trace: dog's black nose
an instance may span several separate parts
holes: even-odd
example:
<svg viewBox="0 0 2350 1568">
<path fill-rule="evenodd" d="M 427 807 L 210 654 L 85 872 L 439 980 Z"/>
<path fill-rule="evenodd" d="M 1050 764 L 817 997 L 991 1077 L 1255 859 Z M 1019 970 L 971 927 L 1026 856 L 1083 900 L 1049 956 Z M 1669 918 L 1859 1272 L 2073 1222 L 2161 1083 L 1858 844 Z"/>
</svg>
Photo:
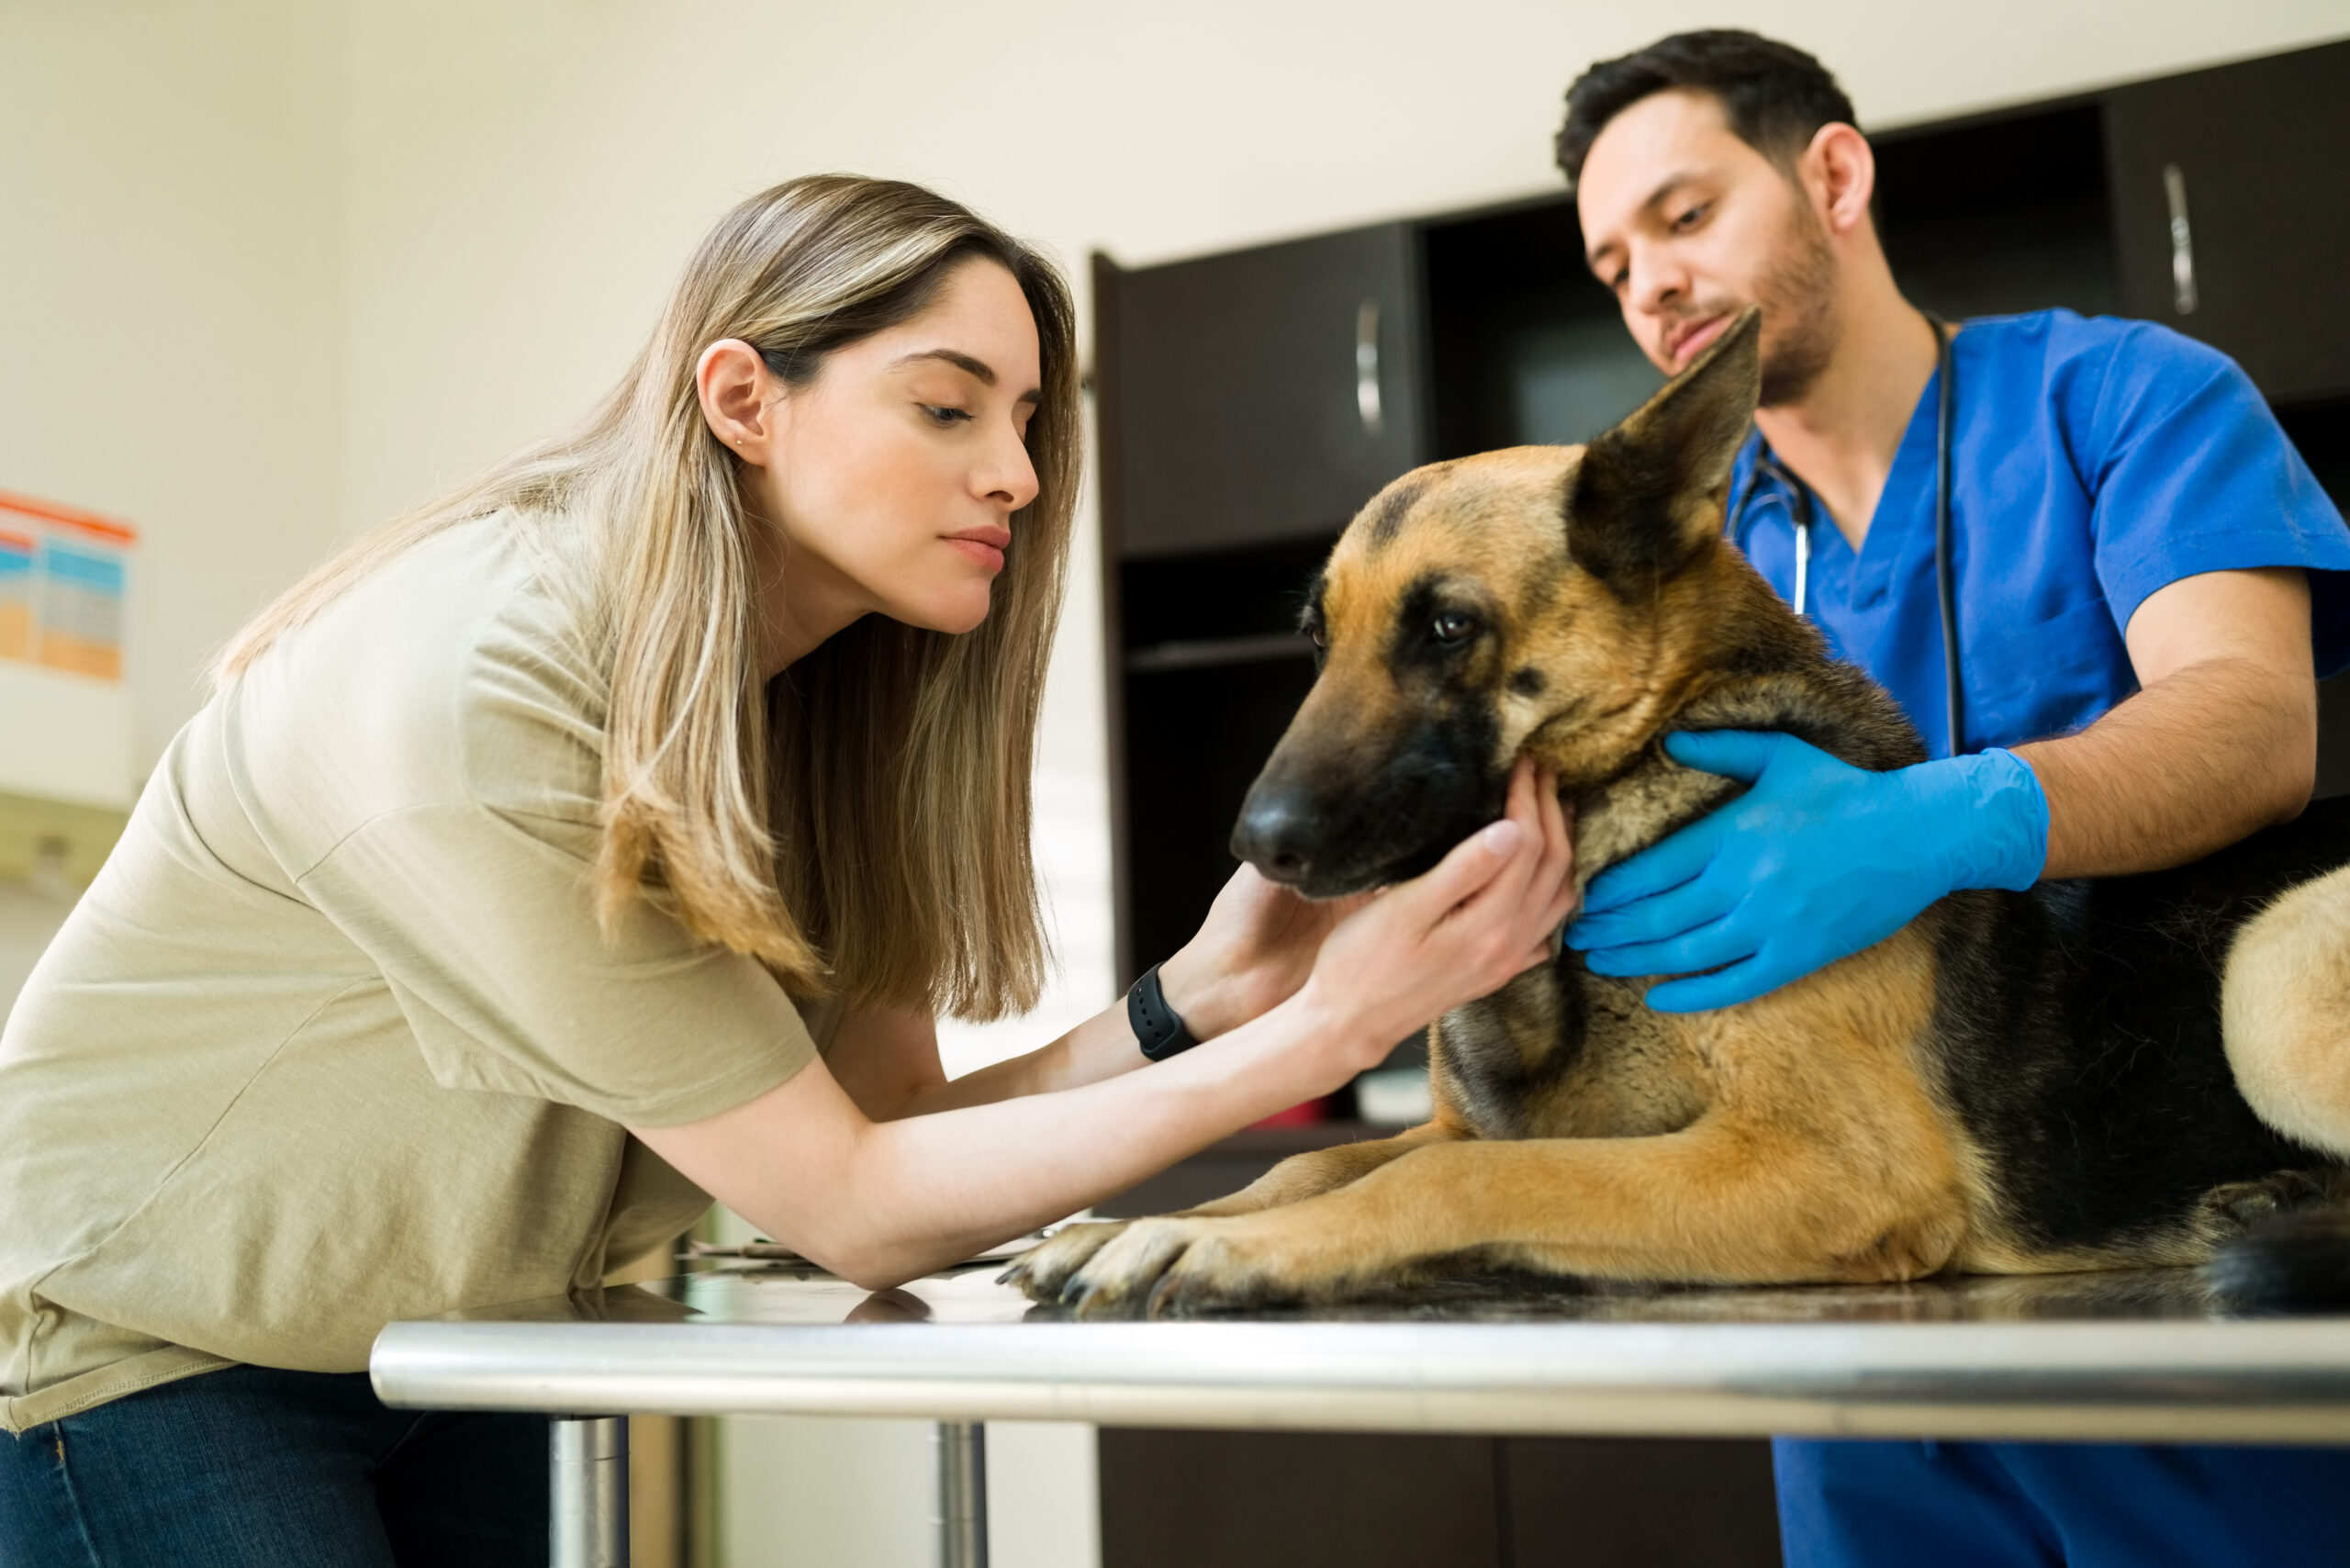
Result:
<svg viewBox="0 0 2350 1568">
<path fill-rule="evenodd" d="M 1315 814 L 1297 794 L 1290 790 L 1254 789 L 1246 801 L 1230 841 L 1231 852 L 1273 881 L 1293 886 L 1304 882 L 1311 873 Z"/>
</svg>

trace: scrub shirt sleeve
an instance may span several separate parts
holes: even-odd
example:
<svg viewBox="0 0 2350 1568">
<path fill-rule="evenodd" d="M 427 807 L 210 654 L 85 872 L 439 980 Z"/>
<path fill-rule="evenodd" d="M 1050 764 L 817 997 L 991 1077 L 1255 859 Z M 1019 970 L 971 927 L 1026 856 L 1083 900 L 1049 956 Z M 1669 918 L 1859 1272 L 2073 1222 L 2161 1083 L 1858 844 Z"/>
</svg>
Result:
<svg viewBox="0 0 2350 1568">
<path fill-rule="evenodd" d="M 2083 418 L 2068 420 L 2078 431 L 2074 458 L 2093 498 L 2091 522 L 2097 574 L 2118 628 L 2124 629 L 2147 596 L 2180 578 L 2218 570 L 2293 566 L 2310 573 L 2316 671 L 2322 678 L 2350 661 L 2350 531 L 2243 371 L 2220 352 L 2156 325 L 2134 322 L 2120 336 Z"/>
</svg>

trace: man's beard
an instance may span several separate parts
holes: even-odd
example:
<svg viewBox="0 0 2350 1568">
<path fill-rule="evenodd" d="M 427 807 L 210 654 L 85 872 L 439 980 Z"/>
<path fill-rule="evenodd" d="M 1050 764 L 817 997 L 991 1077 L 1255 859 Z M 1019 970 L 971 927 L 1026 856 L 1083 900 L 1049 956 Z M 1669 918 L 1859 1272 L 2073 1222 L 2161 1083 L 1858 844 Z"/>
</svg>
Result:
<svg viewBox="0 0 2350 1568">
<path fill-rule="evenodd" d="M 1836 263 L 1819 218 L 1799 199 L 1791 211 L 1776 262 L 1758 281 L 1755 302 L 1762 307 L 1764 330 L 1759 403 L 1763 408 L 1781 407 L 1799 400 L 1826 368 L 1833 355 L 1839 334 L 1832 308 Z"/>
</svg>

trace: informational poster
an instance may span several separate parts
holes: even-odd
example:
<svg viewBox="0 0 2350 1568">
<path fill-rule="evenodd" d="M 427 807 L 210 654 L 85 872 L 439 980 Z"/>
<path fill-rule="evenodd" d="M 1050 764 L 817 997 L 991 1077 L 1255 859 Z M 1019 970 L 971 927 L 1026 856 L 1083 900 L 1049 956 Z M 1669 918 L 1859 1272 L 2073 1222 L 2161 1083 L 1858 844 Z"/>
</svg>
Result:
<svg viewBox="0 0 2350 1568">
<path fill-rule="evenodd" d="M 39 542 L 31 532 L 0 525 L 0 658 L 30 662 L 34 655 L 32 580 Z"/>
<path fill-rule="evenodd" d="M 118 684 L 123 679 L 128 575 L 137 533 L 120 522 L 63 505 L 0 492 L 0 656 Z"/>
</svg>

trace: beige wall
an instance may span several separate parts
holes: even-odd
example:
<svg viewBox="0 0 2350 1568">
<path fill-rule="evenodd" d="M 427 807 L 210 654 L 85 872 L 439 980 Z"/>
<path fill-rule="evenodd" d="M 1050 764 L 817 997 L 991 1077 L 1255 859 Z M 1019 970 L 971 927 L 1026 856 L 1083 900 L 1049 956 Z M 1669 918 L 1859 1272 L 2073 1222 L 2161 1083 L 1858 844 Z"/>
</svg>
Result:
<svg viewBox="0 0 2350 1568">
<path fill-rule="evenodd" d="M 339 8 L 301 0 L 253 0 L 193 5 L 148 0 L 0 0 L 0 486 L 122 516 L 141 529 L 130 637 L 141 773 L 198 701 L 196 672 L 208 650 L 332 541 L 341 524 L 342 55 Z"/>
<path fill-rule="evenodd" d="M 328 547 L 340 527 L 342 54 L 341 10 L 299 0 L 237 0 L 197 6 L 153 0 L 0 0 L 0 489 L 62 500 L 132 521 L 141 531 L 128 631 L 133 764 L 141 777 L 200 699 L 198 671 L 207 654 L 241 620 Z M 0 887 L 0 1018 L 67 906 L 44 890 Z M 56 745 L 56 734 L 0 707 L 0 749 Z"/>
<path fill-rule="evenodd" d="M 1056 248 L 1078 276 L 1094 246 L 1136 263 L 1552 187 L 1546 150 L 1564 82 L 1583 63 L 1674 28 L 1736 20 L 1811 47 L 1839 71 L 1869 123 L 1889 124 L 2273 50 L 2350 31 L 2342 0 L 1984 0 L 1948 7 L 1870 0 L 1753 0 L 1743 6 L 1460 0 L 1446 6 L 1330 0 L 1200 0 L 1180 6 L 1045 0 L 1021 8 L 903 0 L 891 6 L 710 0 L 0 0 L 0 483 L 131 517 L 148 535 L 135 623 L 141 758 L 151 758 L 193 704 L 200 655 L 328 544 L 574 414 L 621 369 L 693 239 L 733 198 L 789 174 L 841 167 L 931 181 Z M 914 1562 L 922 1448 L 912 1428 L 744 1423 L 730 1448 L 738 1564 Z M 949 1037 L 962 1064 L 1035 1040 L 1109 999 L 1106 838 L 1091 572 L 1080 569 L 1051 694 L 1041 776 L 1042 844 L 1067 969 L 1045 1015 L 1026 1025 Z M 1001 1446 L 999 1561 L 1009 1568 L 1092 1560 L 1084 1434 L 1059 1428 Z"/>
</svg>

